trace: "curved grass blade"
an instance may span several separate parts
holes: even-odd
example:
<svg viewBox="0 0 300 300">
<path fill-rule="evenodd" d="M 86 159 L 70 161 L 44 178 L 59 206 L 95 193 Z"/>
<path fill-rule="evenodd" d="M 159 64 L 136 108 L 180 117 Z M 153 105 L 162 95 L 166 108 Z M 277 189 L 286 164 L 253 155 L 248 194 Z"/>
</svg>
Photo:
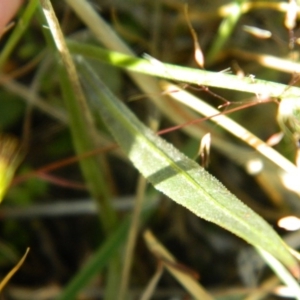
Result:
<svg viewBox="0 0 300 300">
<path fill-rule="evenodd" d="M 24 262 L 30 250 L 30 248 L 27 248 L 25 253 L 20 260 L 6 276 L 1 280 L 0 285 L 0 291 L 1 293 L 3 289 L 16 272 L 18 271 Z"/>
<path fill-rule="evenodd" d="M 290 269 L 296 268 L 297 263 L 282 240 L 272 228 L 259 216 L 234 196 L 217 180 L 195 162 L 191 160 L 141 123 L 132 112 L 111 93 L 83 59 L 78 62 L 78 68 L 88 97 L 94 109 L 98 113 L 117 141 L 138 170 L 159 190 L 181 205 L 185 207 L 201 218 L 216 224 L 235 234 L 254 246 L 259 247 L 270 253 Z"/>
</svg>

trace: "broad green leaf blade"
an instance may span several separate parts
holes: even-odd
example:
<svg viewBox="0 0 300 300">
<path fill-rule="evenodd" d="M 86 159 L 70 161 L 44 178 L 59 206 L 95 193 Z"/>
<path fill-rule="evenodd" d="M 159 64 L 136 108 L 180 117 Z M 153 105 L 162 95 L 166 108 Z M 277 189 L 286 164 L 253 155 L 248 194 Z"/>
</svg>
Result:
<svg viewBox="0 0 300 300">
<path fill-rule="evenodd" d="M 84 61 L 80 59 L 78 67 L 87 95 L 91 99 L 91 104 L 99 114 L 117 141 L 138 170 L 159 190 L 181 205 L 185 207 L 201 218 L 214 223 L 230 231 L 255 246 L 261 248 L 270 253 L 284 264 L 290 268 L 296 267 L 297 263 L 287 249 L 285 244 L 273 229 L 259 216 L 234 196 L 217 180 L 195 162 L 191 160 L 141 123 L 131 111 L 110 92 L 93 71 Z"/>
</svg>

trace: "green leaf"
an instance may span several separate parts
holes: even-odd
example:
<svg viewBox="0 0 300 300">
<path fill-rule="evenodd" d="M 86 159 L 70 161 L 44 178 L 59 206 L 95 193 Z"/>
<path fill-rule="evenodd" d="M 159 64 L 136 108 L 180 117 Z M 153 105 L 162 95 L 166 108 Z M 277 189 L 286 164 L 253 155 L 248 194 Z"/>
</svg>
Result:
<svg viewBox="0 0 300 300">
<path fill-rule="evenodd" d="M 126 70 L 173 80 L 194 84 L 227 89 L 251 93 L 258 95 L 265 95 L 276 98 L 299 98 L 300 94 L 300 88 L 293 86 L 289 86 L 274 82 L 257 79 L 254 79 L 250 76 L 242 78 L 232 74 L 227 74 L 223 72 L 215 72 L 164 63 L 148 56 L 148 59 L 144 59 L 109 50 L 96 46 L 69 40 L 68 42 L 68 46 L 72 54 L 80 55 L 126 69 Z"/>
<path fill-rule="evenodd" d="M 131 111 L 110 92 L 84 60 L 79 60 L 78 68 L 88 97 L 95 111 L 100 114 L 104 122 L 137 169 L 159 190 L 181 205 L 185 207 L 201 218 L 214 223 L 232 232 L 254 246 L 264 249 L 290 268 L 297 266 L 296 261 L 287 249 L 286 245 L 269 224 L 233 195 L 217 180 L 195 162 L 191 160 L 141 123 Z"/>
</svg>

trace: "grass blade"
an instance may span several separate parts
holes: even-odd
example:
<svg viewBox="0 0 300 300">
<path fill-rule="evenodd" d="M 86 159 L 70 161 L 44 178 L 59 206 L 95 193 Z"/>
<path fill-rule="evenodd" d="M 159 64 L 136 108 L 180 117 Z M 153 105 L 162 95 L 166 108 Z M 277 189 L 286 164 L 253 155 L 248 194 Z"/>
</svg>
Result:
<svg viewBox="0 0 300 300">
<path fill-rule="evenodd" d="M 161 138 L 156 135 L 139 121 L 105 86 L 85 62 L 81 60 L 78 66 L 85 87 L 95 109 L 101 116 L 103 120 L 115 138 L 138 170 L 159 190 L 164 193 L 176 202 L 184 206 L 198 216 L 222 227 L 242 238 L 254 246 L 259 247 L 270 253 L 292 270 L 297 265 L 296 261 L 287 249 L 286 245 L 273 229 L 259 216 L 234 196 L 217 180 L 196 163 L 188 158 Z"/>
<path fill-rule="evenodd" d="M 8 41 L 6 43 L 4 48 L 1 52 L 0 59 L 0 70 L 2 69 L 4 64 L 7 60 L 9 56 L 12 52 L 17 43 L 23 35 L 29 24 L 29 23 L 35 12 L 38 4 L 38 0 L 30 0 L 28 4 L 16 26 L 13 33 L 10 37 Z"/>
<path fill-rule="evenodd" d="M 88 261 L 74 277 L 69 283 L 57 300 L 64 300 L 75 299 L 79 292 L 98 274 L 99 274 L 117 252 L 120 247 L 126 240 L 130 224 L 128 217 L 121 223 L 118 226 L 115 230 L 106 240 L 96 251 L 93 255 Z M 151 215 L 151 211 L 146 210 L 142 214 L 143 221 Z"/>
<path fill-rule="evenodd" d="M 227 89 L 245 92 L 277 98 L 292 98 L 299 97 L 300 93 L 300 89 L 298 87 L 290 86 L 274 82 L 247 77 L 241 78 L 235 75 L 218 72 L 214 72 L 164 63 L 159 61 L 153 62 L 147 59 L 140 58 L 113 51 L 107 50 L 100 47 L 87 44 L 74 42 L 69 40 L 68 43 L 68 47 L 73 54 L 78 54 L 104 62 L 131 71 L 167 79 L 179 81 L 198 85 L 202 85 Z"/>
<path fill-rule="evenodd" d="M 20 260 L 6 276 L 1 280 L 0 285 L 0 291 L 1 293 L 3 289 L 16 272 L 18 271 L 23 264 L 28 254 L 30 249 L 28 248 L 27 248 L 25 253 Z"/>
</svg>

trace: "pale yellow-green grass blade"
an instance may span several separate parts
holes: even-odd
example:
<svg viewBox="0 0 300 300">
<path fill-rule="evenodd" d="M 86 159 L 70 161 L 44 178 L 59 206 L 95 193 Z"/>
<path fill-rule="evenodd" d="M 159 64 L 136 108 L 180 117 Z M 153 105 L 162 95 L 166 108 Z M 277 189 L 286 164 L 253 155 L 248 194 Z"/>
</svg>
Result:
<svg viewBox="0 0 300 300">
<path fill-rule="evenodd" d="M 200 300 L 213 300 L 213 297 L 198 283 L 196 279 L 191 276 L 191 274 L 187 273 L 183 270 L 179 269 L 176 265 L 176 260 L 174 256 L 164 247 L 150 230 L 147 230 L 144 234 L 144 239 L 148 248 L 157 258 L 162 260 L 162 263 L 174 278 L 189 292 L 193 299 Z M 198 254 L 201 256 L 201 253 Z"/>
<path fill-rule="evenodd" d="M 0 134 L 0 203 L 3 199 L 4 195 L 12 180 L 16 169 L 20 161 L 20 157 L 19 144 L 16 138 L 9 135 Z"/>
<path fill-rule="evenodd" d="M 232 74 L 228 74 L 220 72 L 215 72 L 169 64 L 148 57 L 149 59 L 140 58 L 109 50 L 96 46 L 83 43 L 80 43 L 69 40 L 68 42 L 68 46 L 72 54 L 77 54 L 104 62 L 127 70 L 140 73 L 167 79 L 198 85 L 228 89 L 234 91 L 240 91 L 254 94 L 255 95 L 262 95 L 277 98 L 300 98 L 300 88 L 293 86 L 289 86 L 274 82 L 248 77 L 242 78 Z"/>
<path fill-rule="evenodd" d="M 291 275 L 281 263 L 271 255 L 263 250 L 259 248 L 256 249 L 261 256 L 274 272 L 288 288 L 292 291 L 293 291 L 295 299 L 300 300 L 300 288 L 299 284 L 295 278 L 291 276 Z"/>
</svg>

